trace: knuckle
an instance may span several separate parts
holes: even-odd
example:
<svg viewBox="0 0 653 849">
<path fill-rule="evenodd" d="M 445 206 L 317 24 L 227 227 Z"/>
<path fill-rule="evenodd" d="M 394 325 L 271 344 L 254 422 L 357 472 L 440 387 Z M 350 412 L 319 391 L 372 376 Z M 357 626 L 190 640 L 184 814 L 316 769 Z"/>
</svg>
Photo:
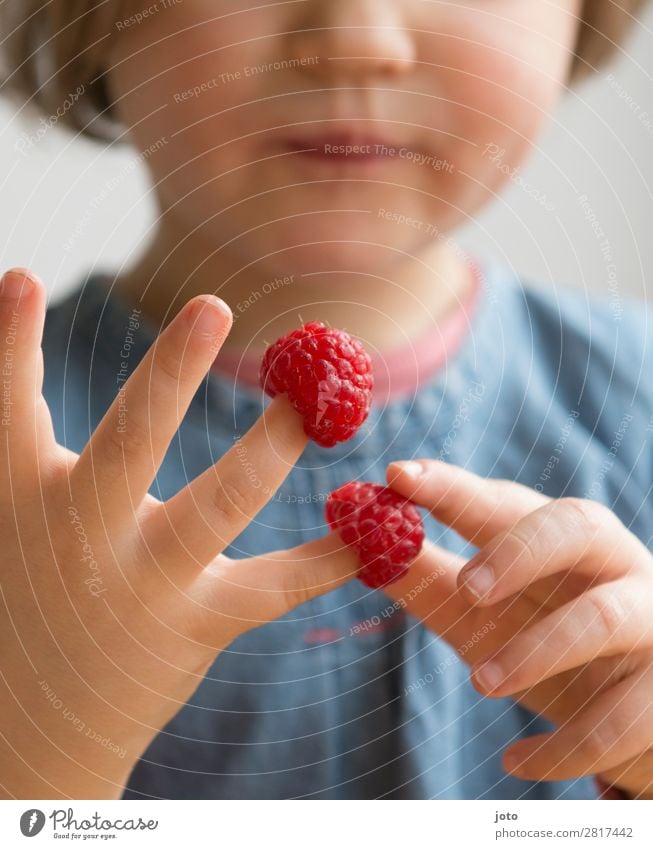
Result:
<svg viewBox="0 0 653 849">
<path fill-rule="evenodd" d="M 227 524 L 233 524 L 241 522 L 246 518 L 251 519 L 256 511 L 255 506 L 255 498 L 252 490 L 243 485 L 230 480 L 226 479 L 217 481 L 213 491 L 213 505 L 218 514 L 224 519 Z"/>
<path fill-rule="evenodd" d="M 592 771 L 595 765 L 601 762 L 605 756 L 615 745 L 616 741 L 613 729 L 611 723 L 605 720 L 596 724 L 592 728 L 582 739 L 580 745 L 582 759 L 586 766 L 587 771 Z"/>
<path fill-rule="evenodd" d="M 509 569 L 519 563 L 524 565 L 530 569 L 535 569 L 539 563 L 539 552 L 537 542 L 533 534 L 526 534 L 523 530 L 518 527 L 513 527 L 506 535 L 501 545 L 503 555 L 502 560 L 505 568 Z"/>
<path fill-rule="evenodd" d="M 614 516 L 610 510 L 599 502 L 584 498 L 576 497 L 569 497 L 560 499 L 559 504 L 572 519 L 576 523 L 585 531 L 594 535 L 604 530 L 607 524 L 612 523 Z"/>
<path fill-rule="evenodd" d="M 166 346 L 160 345 L 154 353 L 153 362 L 153 371 L 157 379 L 163 379 L 166 383 L 174 385 L 183 382 L 186 373 L 185 362 L 190 353 L 186 351 L 171 350 Z"/>
<path fill-rule="evenodd" d="M 113 424 L 104 431 L 100 444 L 103 456 L 109 463 L 118 464 L 124 459 L 126 464 L 142 459 L 151 448 L 151 435 L 148 429 L 144 427 L 131 416 L 121 425 Z"/>
<path fill-rule="evenodd" d="M 310 589 L 309 573 L 307 569 L 298 564 L 289 563 L 283 571 L 282 580 L 282 595 L 284 606 L 286 610 L 292 610 L 300 606 L 310 600 L 312 596 Z"/>
<path fill-rule="evenodd" d="M 586 601 L 590 608 L 590 617 L 593 622 L 598 622 L 605 641 L 613 641 L 615 636 L 619 635 L 628 618 L 628 612 L 620 596 L 614 592 L 607 593 L 591 592 L 586 595 Z"/>
<path fill-rule="evenodd" d="M 215 342 L 210 348 L 206 346 L 210 340 L 192 332 L 190 333 L 178 333 L 173 337 L 163 336 L 152 352 L 152 370 L 154 378 L 161 380 L 170 385 L 182 385 L 194 381 L 199 373 L 204 373 L 207 366 L 207 353 L 215 350 Z"/>
</svg>

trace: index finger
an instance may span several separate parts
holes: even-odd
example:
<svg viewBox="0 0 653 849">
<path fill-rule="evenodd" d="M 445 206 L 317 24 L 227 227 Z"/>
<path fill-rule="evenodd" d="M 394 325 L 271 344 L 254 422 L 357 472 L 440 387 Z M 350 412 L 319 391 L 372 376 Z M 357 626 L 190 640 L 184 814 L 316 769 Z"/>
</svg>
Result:
<svg viewBox="0 0 653 849">
<path fill-rule="evenodd" d="M 403 496 L 428 510 L 439 521 L 452 528 L 463 537 L 475 545 L 482 546 L 523 518 L 551 501 L 549 497 L 521 484 L 510 481 L 485 478 L 460 467 L 441 461 L 422 459 L 391 463 L 388 467 L 387 478 L 389 486 Z"/>
<path fill-rule="evenodd" d="M 202 380 L 205 376 L 231 326 L 232 316 L 229 307 L 214 295 L 200 295 L 190 300 L 155 340 L 133 373 L 121 388 L 82 452 L 72 474 L 74 490 L 79 488 L 86 498 L 95 499 L 101 506 L 109 521 L 121 522 L 134 511 L 144 498 L 154 479 L 167 450 Z"/>
</svg>

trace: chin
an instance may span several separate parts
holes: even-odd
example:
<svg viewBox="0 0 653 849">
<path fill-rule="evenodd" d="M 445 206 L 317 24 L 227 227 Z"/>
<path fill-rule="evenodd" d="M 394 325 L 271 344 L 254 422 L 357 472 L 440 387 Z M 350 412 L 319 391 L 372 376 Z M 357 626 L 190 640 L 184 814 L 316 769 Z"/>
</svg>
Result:
<svg viewBox="0 0 653 849">
<path fill-rule="evenodd" d="M 407 254 L 414 253 L 414 244 L 390 245 L 382 233 L 351 227 L 345 233 L 341 227 L 331 229 L 317 228 L 300 233 L 295 232 L 292 239 L 283 240 L 277 236 L 272 239 L 257 239 L 256 245 L 240 245 L 243 252 L 243 264 L 260 262 L 273 276 L 283 276 L 291 273 L 309 276 L 321 272 L 345 272 L 391 277 L 393 265 Z M 334 286 L 343 281 L 342 275 L 333 274 Z M 316 279 L 316 284 L 324 285 L 324 279 Z"/>
</svg>

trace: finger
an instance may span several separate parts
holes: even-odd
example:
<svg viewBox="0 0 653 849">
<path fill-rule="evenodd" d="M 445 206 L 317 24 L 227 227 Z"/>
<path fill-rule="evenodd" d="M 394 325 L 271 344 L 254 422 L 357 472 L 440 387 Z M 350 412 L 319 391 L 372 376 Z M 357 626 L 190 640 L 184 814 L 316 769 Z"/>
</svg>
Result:
<svg viewBox="0 0 653 849">
<path fill-rule="evenodd" d="M 650 615 L 651 606 L 651 591 L 647 582 L 636 580 L 623 580 L 595 587 L 522 631 L 491 657 L 478 662 L 472 669 L 472 681 L 479 691 L 494 697 L 503 697 L 528 689 L 555 675 L 578 667 L 598 657 L 608 657 L 644 649 L 653 645 L 653 622 Z"/>
<path fill-rule="evenodd" d="M 437 520 L 457 531 L 463 537 L 476 545 L 484 545 L 496 535 L 523 517 L 550 501 L 548 497 L 520 484 L 509 481 L 483 478 L 469 471 L 445 462 L 425 459 L 391 463 L 387 470 L 388 484 L 400 494 L 430 511 Z"/>
<path fill-rule="evenodd" d="M 1 442 L 12 449 L 14 469 L 19 458 L 24 471 L 26 462 L 32 460 L 35 468 L 37 463 L 35 448 L 53 447 L 56 443 L 50 414 L 42 394 L 43 362 L 41 347 L 46 307 L 47 294 L 41 279 L 27 269 L 18 268 L 7 271 L 3 276 L 0 285 L 0 319 L 2 347 L 1 360 L 1 398 L 0 421 L 6 435 Z"/>
<path fill-rule="evenodd" d="M 101 500 L 102 509 L 110 516 L 121 518 L 132 512 L 145 496 L 194 395 L 207 372 L 231 326 L 232 318 L 228 305 L 215 296 L 203 295 L 192 299 L 175 317 L 153 344 L 133 374 L 121 388 L 81 455 L 73 474 L 73 482 L 87 490 L 92 489 Z"/>
<path fill-rule="evenodd" d="M 404 607 L 426 627 L 456 645 L 468 636 L 470 631 L 468 624 L 471 608 L 457 585 L 457 575 L 465 560 L 457 555 L 425 540 L 421 551 L 403 578 L 383 588 L 384 592 L 398 604 Z"/>
<path fill-rule="evenodd" d="M 480 617 L 478 608 L 469 605 L 457 585 L 456 577 L 464 559 L 436 545 L 426 542 L 420 554 L 402 579 L 382 589 L 393 601 L 393 607 L 404 609 L 429 630 L 447 642 L 467 664 L 471 664 L 481 654 L 492 652 L 505 642 L 505 631 L 518 630 L 519 625 L 512 621 L 515 617 L 509 612 L 505 614 L 500 611 L 483 611 Z"/>
<path fill-rule="evenodd" d="M 353 550 L 344 544 L 336 532 L 288 550 L 278 551 L 247 559 L 234 561 L 220 556 L 200 574 L 194 584 L 191 594 L 201 610 L 201 626 L 210 645 L 234 639 L 239 634 L 284 615 L 313 598 L 328 593 L 355 577 L 358 569 L 358 560 Z"/>
<path fill-rule="evenodd" d="M 493 604 L 524 589 L 537 580 L 571 569 L 596 579 L 612 580 L 627 573 L 647 561 L 650 555 L 641 543 L 629 533 L 610 510 L 602 505 L 586 499 L 566 498 L 549 502 L 520 520 L 508 530 L 499 534 L 472 558 L 459 575 L 459 582 L 471 601 L 484 605 Z"/>
<path fill-rule="evenodd" d="M 301 418 L 285 396 L 277 396 L 269 404 L 263 414 L 248 432 L 216 463 L 169 500 L 152 511 L 141 525 L 143 534 L 156 558 L 165 570 L 203 568 L 232 542 L 272 497 L 300 457 L 308 441 Z"/>
<path fill-rule="evenodd" d="M 651 676 L 636 675 L 630 676 L 595 699 L 588 694 L 589 704 L 568 723 L 551 734 L 537 735 L 520 741 L 509 748 L 504 755 L 504 768 L 513 774 L 528 780 L 566 780 L 609 770 L 638 755 L 650 747 L 653 733 L 653 701 L 651 697 Z"/>
</svg>

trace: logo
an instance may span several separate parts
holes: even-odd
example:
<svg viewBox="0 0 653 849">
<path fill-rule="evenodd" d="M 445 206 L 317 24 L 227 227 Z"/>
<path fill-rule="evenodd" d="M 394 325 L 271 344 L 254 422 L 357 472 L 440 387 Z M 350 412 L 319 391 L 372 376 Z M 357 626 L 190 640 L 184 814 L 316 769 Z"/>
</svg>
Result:
<svg viewBox="0 0 653 849">
<path fill-rule="evenodd" d="M 40 809 L 31 809 L 24 812 L 20 820 L 20 828 L 23 835 L 27 837 L 33 837 L 40 833 L 45 823 L 45 815 Z"/>
</svg>

